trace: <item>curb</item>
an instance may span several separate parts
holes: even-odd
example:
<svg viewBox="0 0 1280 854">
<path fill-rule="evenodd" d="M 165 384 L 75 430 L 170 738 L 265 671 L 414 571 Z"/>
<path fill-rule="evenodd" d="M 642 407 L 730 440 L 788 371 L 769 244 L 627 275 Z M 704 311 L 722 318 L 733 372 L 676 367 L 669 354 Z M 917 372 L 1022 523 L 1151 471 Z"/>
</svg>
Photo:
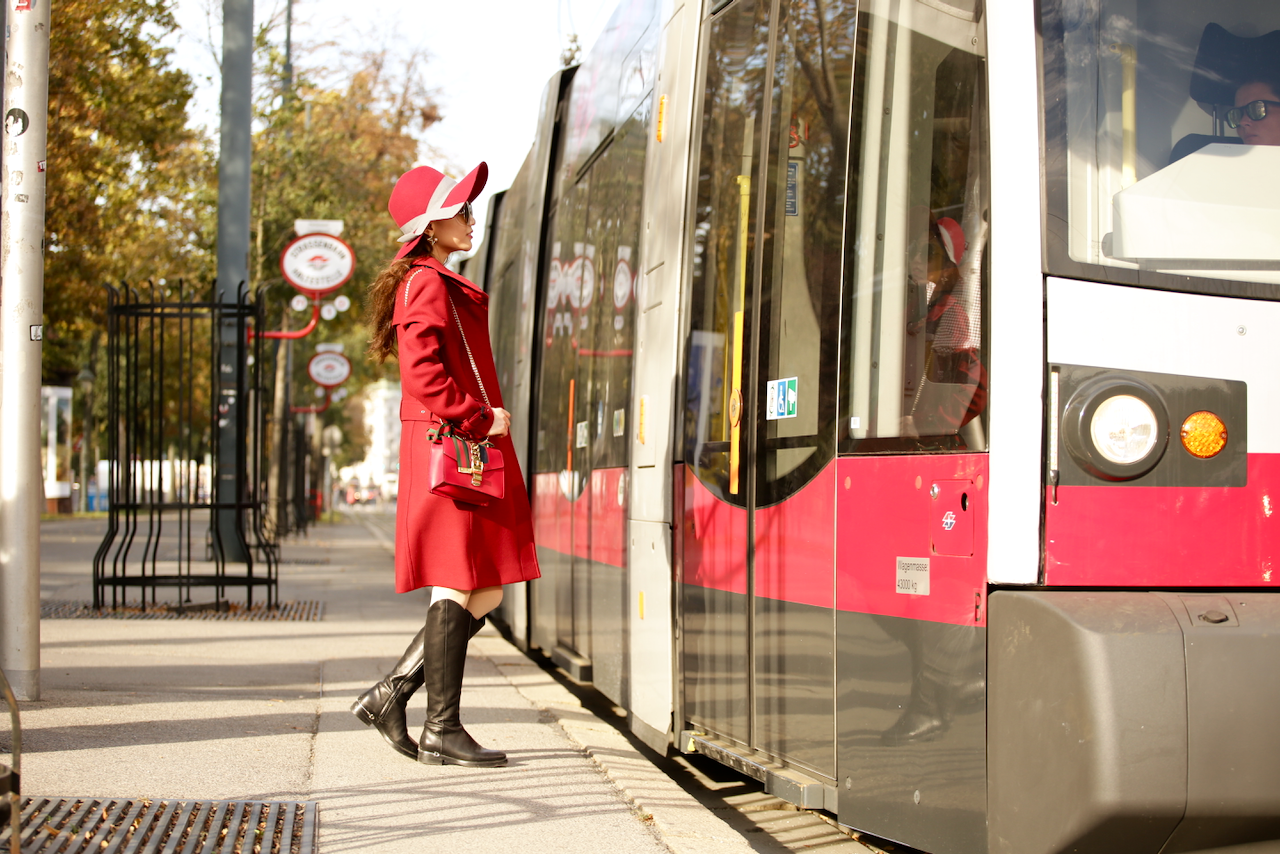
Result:
<svg viewBox="0 0 1280 854">
<path fill-rule="evenodd" d="M 651 825 L 661 841 L 676 854 L 745 854 L 754 850 L 753 846 L 722 819 L 712 813 L 638 751 L 618 730 L 583 707 L 576 697 L 502 637 L 484 632 L 473 640 L 471 649 L 492 661 L 506 680 L 538 709 L 551 716 L 574 744 L 590 757 L 633 807 L 640 820 Z"/>
</svg>

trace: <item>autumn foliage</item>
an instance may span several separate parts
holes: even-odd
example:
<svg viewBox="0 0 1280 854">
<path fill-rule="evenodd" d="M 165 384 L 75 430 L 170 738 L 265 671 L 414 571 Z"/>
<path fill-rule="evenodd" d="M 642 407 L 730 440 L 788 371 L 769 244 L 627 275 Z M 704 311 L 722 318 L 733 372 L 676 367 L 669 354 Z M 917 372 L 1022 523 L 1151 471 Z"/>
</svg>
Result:
<svg viewBox="0 0 1280 854">
<path fill-rule="evenodd" d="M 45 290 L 44 383 L 67 386 L 92 359 L 106 328 L 106 284 L 167 288 L 176 299 L 178 283 L 207 299 L 216 270 L 217 139 L 188 121 L 194 81 L 176 65 L 170 44 L 176 27 L 169 0 L 59 0 L 53 10 L 50 65 Z M 281 20 L 258 22 L 255 55 L 250 286 L 267 307 L 269 326 L 301 323 L 286 317 L 291 290 L 283 281 L 277 261 L 299 218 L 341 219 L 359 261 L 354 278 L 344 290 L 355 305 L 309 338 L 294 360 L 298 404 L 311 403 L 304 367 L 314 339 L 346 342 L 357 371 L 348 385 L 356 389 L 382 372 L 362 359 L 368 335 L 361 322 L 364 287 L 394 253 L 396 232 L 384 206 L 394 179 L 416 163 L 421 149 L 417 135 L 441 117 L 423 78 L 424 54 L 392 55 L 380 51 L 346 56 L 327 67 L 307 62 L 320 53 L 294 50 L 292 80 L 284 78 Z M 329 417 L 345 423 L 345 413 L 335 408 Z M 101 391 L 105 371 L 97 364 Z"/>
<path fill-rule="evenodd" d="M 185 126 L 193 87 L 188 74 L 172 66 L 170 51 L 160 42 L 175 26 L 166 4 L 147 0 L 120 0 L 106 4 L 89 0 L 59 0 L 53 11 L 51 29 L 47 163 L 44 374 L 46 382 L 65 385 L 79 370 L 85 357 L 85 342 L 105 324 L 105 284 L 160 278 L 208 279 L 215 218 L 208 207 L 214 167 L 206 140 Z"/>
</svg>

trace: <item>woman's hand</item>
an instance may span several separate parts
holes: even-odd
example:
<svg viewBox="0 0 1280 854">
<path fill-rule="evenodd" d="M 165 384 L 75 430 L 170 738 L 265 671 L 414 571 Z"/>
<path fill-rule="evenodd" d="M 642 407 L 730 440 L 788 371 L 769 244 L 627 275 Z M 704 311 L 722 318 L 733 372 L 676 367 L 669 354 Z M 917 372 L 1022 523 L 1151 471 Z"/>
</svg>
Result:
<svg viewBox="0 0 1280 854">
<path fill-rule="evenodd" d="M 500 408 L 495 408 L 492 410 L 494 417 L 493 423 L 487 435 L 489 437 L 503 437 L 509 434 L 511 415 L 507 410 Z"/>
</svg>

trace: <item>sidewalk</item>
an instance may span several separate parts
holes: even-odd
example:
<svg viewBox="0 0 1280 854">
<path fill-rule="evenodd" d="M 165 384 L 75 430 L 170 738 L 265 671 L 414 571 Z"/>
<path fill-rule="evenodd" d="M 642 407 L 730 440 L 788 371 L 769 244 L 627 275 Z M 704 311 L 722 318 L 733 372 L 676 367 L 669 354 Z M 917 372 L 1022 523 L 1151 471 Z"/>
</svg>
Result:
<svg viewBox="0 0 1280 854">
<path fill-rule="evenodd" d="M 610 723 L 597 716 L 568 687 L 487 627 L 471 644 L 462 717 L 477 741 L 510 754 L 509 768 L 424 767 L 397 754 L 348 712 L 352 699 L 388 668 L 420 625 L 426 604 L 422 595 L 393 595 L 388 517 L 354 514 L 284 545 L 280 579 L 281 600 L 320 600 L 326 609 L 321 621 L 271 622 L 176 620 L 55 619 L 42 622 L 42 700 L 22 707 L 24 794 L 47 796 L 317 801 L 321 852 L 491 852 L 510 846 L 526 853 L 673 852 L 680 854 L 731 854 L 819 847 L 841 853 L 869 851 L 813 815 L 789 809 L 731 773 L 700 775 L 699 768 L 646 754 Z M 89 601 L 91 559 L 106 524 L 99 519 L 46 523 L 42 533 L 42 600 Z M 419 693 L 409 707 L 411 733 L 420 727 L 426 698 Z"/>
</svg>

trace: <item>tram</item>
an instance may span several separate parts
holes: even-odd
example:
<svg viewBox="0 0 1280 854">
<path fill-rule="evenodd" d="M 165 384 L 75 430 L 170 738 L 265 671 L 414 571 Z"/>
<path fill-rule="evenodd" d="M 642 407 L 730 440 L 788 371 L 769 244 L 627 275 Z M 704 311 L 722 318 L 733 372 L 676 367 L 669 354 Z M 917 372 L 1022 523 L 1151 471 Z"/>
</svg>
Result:
<svg viewBox="0 0 1280 854">
<path fill-rule="evenodd" d="M 496 362 L 530 488 L 543 578 L 509 595 L 499 614 L 519 644 L 541 652 L 624 708 L 633 732 L 656 749 L 703 753 L 758 778 L 779 797 L 833 814 L 842 825 L 934 854 L 1206 851 L 1280 840 L 1280 377 L 1280 146 L 1242 144 L 1236 129 L 1279 107 L 1280 3 L 1250 0 L 625 0 L 584 62 L 548 81 L 528 157 L 512 186 L 492 206 L 484 243 L 468 273 L 490 292 Z M 1245 87 L 1272 86 L 1261 107 L 1233 110 Z"/>
</svg>

